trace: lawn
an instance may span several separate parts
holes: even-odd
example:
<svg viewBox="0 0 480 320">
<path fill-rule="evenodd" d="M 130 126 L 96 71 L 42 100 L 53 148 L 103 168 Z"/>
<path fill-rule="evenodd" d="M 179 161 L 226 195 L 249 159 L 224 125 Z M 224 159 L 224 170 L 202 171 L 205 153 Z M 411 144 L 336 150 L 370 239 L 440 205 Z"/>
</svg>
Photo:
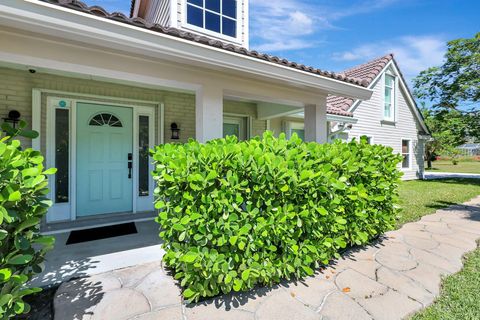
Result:
<svg viewBox="0 0 480 320">
<path fill-rule="evenodd" d="M 399 227 L 405 223 L 419 220 L 422 216 L 434 213 L 438 209 L 450 206 L 455 204 L 462 203 L 480 195 L 480 179 L 444 179 L 432 181 L 423 181 L 419 180 L 402 182 L 400 186 L 400 204 L 403 209 L 399 217 Z"/>
<path fill-rule="evenodd" d="M 475 160 L 467 161 L 460 161 L 457 165 L 453 165 L 451 161 L 447 160 L 437 160 L 432 163 L 432 169 L 426 171 L 437 172 L 443 172 L 466 173 L 475 173 L 480 174 L 480 161 L 473 161 Z M 427 165 L 425 162 L 425 169 Z"/>
<path fill-rule="evenodd" d="M 403 209 L 399 217 L 399 227 L 405 223 L 418 220 L 423 216 L 434 213 L 438 209 L 465 202 L 480 195 L 480 179 L 445 179 L 447 180 L 423 181 L 414 181 L 402 182 L 400 186 L 400 204 Z M 466 257 L 465 268 L 460 272 L 446 278 L 443 282 L 441 295 L 432 306 L 413 316 L 412 320 L 461 319 L 480 319 L 480 248 Z"/>
<path fill-rule="evenodd" d="M 445 278 L 443 282 L 441 295 L 433 305 L 424 310 L 412 317 L 413 320 L 459 319 L 466 320 L 475 320 L 480 319 L 480 249 L 466 256 L 465 265 L 464 269 L 458 273 Z"/>
</svg>

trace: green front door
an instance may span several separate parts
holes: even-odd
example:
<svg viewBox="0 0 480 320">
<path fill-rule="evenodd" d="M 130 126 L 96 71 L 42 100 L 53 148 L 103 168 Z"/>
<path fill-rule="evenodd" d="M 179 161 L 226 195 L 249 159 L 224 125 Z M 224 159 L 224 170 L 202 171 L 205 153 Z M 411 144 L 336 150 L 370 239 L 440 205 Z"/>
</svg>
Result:
<svg viewBox="0 0 480 320">
<path fill-rule="evenodd" d="M 133 147 L 133 117 L 131 108 L 85 103 L 77 103 L 76 140 L 76 215 L 80 217 L 101 214 L 125 212 L 132 212 L 133 207 L 132 198 L 133 191 L 132 176 L 133 169 L 129 169 L 129 161 L 131 166 Z"/>
</svg>

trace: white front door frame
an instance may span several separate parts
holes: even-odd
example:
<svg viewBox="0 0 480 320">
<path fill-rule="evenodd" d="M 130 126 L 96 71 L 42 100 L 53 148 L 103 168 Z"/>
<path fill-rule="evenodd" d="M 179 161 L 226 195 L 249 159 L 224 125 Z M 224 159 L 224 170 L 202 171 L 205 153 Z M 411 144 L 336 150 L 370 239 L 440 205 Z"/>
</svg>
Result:
<svg viewBox="0 0 480 320">
<path fill-rule="evenodd" d="M 55 167 L 55 109 L 69 109 L 69 202 L 55 204 L 55 178 L 50 178 L 49 185 L 50 192 L 48 196 L 54 203 L 47 215 L 47 223 L 60 221 L 77 220 L 76 209 L 76 108 L 78 103 L 89 103 L 132 108 L 133 114 L 133 130 L 132 134 L 133 144 L 133 165 L 132 172 L 133 184 L 132 188 L 133 198 L 133 214 L 145 211 L 153 210 L 153 197 L 154 183 L 153 178 L 149 176 L 149 186 L 150 194 L 146 197 L 139 197 L 138 192 L 138 169 L 139 143 L 138 139 L 139 127 L 139 116 L 149 116 L 149 147 L 153 148 L 156 143 L 163 143 L 164 139 L 163 126 L 164 118 L 163 103 L 93 95 L 78 94 L 73 92 L 65 92 L 37 89 L 33 89 L 32 95 L 33 99 L 32 109 L 32 127 L 41 133 L 41 93 L 51 93 L 47 98 L 46 109 L 46 151 L 45 158 L 47 167 Z M 34 149 L 41 150 L 40 138 L 36 138 L 32 144 Z M 158 121 L 159 138 L 155 138 L 155 121 Z M 62 108 L 55 104 L 64 100 L 68 106 Z M 158 105 L 158 119 L 155 119 L 155 109 Z M 149 171 L 153 171 L 153 166 L 150 162 Z"/>
</svg>

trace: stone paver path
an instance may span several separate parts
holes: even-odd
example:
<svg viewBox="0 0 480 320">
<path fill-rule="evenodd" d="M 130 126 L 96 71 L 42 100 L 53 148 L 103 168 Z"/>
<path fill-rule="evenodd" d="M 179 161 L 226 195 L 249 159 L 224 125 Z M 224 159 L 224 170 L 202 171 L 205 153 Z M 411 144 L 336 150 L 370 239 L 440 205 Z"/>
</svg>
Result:
<svg viewBox="0 0 480 320">
<path fill-rule="evenodd" d="M 462 256 L 477 247 L 477 241 L 480 237 L 480 197 L 463 205 L 441 210 L 414 223 L 407 224 L 399 230 L 387 233 L 382 240 L 373 245 L 351 251 L 332 265 L 319 271 L 315 276 L 307 278 L 300 282 L 285 282 L 272 288 L 262 288 L 244 293 L 230 294 L 196 304 L 186 304 L 182 301 L 179 288 L 170 275 L 161 268 L 160 263 L 153 263 L 107 273 L 98 276 L 70 281 L 59 288 L 54 301 L 55 319 L 93 319 L 184 320 L 244 320 L 347 319 L 401 319 L 432 303 L 439 293 L 441 277 L 459 271 L 462 267 Z"/>
</svg>

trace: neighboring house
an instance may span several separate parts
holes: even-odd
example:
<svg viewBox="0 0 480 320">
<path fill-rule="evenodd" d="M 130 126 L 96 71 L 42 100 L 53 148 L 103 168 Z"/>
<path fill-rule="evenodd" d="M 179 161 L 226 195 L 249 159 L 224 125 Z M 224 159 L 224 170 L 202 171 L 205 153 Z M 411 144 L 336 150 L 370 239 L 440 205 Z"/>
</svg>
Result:
<svg viewBox="0 0 480 320">
<path fill-rule="evenodd" d="M 461 154 L 464 156 L 479 156 L 480 154 L 480 143 L 466 143 L 468 144 L 464 144 L 456 148 L 461 152 Z"/>
<path fill-rule="evenodd" d="M 327 98 L 327 112 L 353 116 L 352 120 L 348 122 L 342 121 L 332 122 L 329 135 L 331 140 L 338 139 L 346 140 L 357 139 L 365 135 L 371 144 L 380 144 L 392 147 L 395 153 L 402 154 L 404 160 L 399 167 L 404 173 L 403 179 L 407 180 L 423 178 L 424 170 L 424 145 L 429 136 L 429 132 L 410 92 L 399 68 L 392 54 L 390 54 L 342 72 L 345 76 L 358 78 L 366 81 L 368 88 L 373 90 L 372 99 L 365 101 L 331 95 Z M 275 125 L 270 127 L 278 132 L 286 131 L 288 135 L 295 132 L 302 134 L 303 125 L 303 113 L 298 113 L 288 118 L 275 119 Z"/>
<path fill-rule="evenodd" d="M 50 179 L 50 197 L 54 203 L 47 215 L 43 230 L 73 228 L 152 217 L 154 181 L 149 174 L 152 167 L 147 150 L 157 144 L 195 139 L 202 142 L 236 133 L 242 140 L 261 133 L 270 128 L 272 120 L 300 111 L 306 115 L 303 128 L 304 140 L 327 143 L 330 122 L 355 122 L 351 113 L 327 107 L 327 96 L 347 97 L 356 100 L 369 100 L 373 92 L 366 81 L 324 71 L 253 51 L 248 49 L 248 0 L 237 0 L 209 1 L 206 6 L 202 0 L 160 1 L 133 1 L 132 19 L 118 13 L 109 13 L 97 6 L 89 7 L 79 1 L 58 0 L 38 1 L 2 0 L 0 4 L 0 43 L 5 44 L 0 47 L 0 119 L 15 111 L 41 135 L 33 141 L 23 140 L 24 145 L 43 151 L 47 167 L 58 167 L 57 174 Z"/>
</svg>

